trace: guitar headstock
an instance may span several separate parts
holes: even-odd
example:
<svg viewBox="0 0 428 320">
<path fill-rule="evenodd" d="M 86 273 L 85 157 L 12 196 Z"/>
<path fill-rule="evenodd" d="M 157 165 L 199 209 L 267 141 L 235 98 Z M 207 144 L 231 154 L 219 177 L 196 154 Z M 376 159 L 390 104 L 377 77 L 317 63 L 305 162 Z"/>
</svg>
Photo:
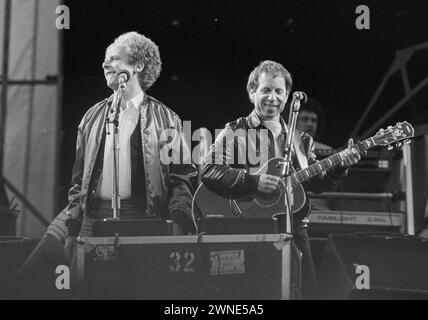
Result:
<svg viewBox="0 0 428 320">
<path fill-rule="evenodd" d="M 414 129 L 411 124 L 406 121 L 397 123 L 395 126 L 390 126 L 385 129 L 379 130 L 372 138 L 376 145 L 384 146 L 388 146 L 388 150 L 393 148 L 392 143 L 399 147 L 404 143 L 410 143 L 410 138 L 414 137 Z"/>
</svg>

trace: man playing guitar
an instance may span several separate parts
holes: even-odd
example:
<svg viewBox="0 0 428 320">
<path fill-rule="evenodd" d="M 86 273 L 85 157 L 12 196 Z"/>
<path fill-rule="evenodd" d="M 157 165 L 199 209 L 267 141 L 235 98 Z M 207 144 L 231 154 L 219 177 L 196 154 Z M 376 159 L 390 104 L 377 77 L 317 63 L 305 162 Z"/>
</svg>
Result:
<svg viewBox="0 0 428 320">
<path fill-rule="evenodd" d="M 275 175 L 268 174 L 268 168 L 263 166 L 265 162 L 277 157 L 282 158 L 288 129 L 286 123 L 280 115 L 284 108 L 290 93 L 292 85 L 292 79 L 290 73 L 279 63 L 272 61 L 262 61 L 250 74 L 247 85 L 247 91 L 254 108 L 249 117 L 242 117 L 233 122 L 227 124 L 224 130 L 219 134 L 205 159 L 202 174 L 202 183 L 210 190 L 224 197 L 240 198 L 249 195 L 257 194 L 263 197 L 277 193 L 281 185 L 281 178 Z M 312 298 L 316 283 L 314 266 L 307 232 L 308 216 L 310 212 L 310 205 L 308 205 L 309 210 L 301 210 L 293 215 L 293 235 L 297 246 L 302 253 L 302 298 Z M 348 167 L 360 161 L 360 156 L 351 138 L 347 149 L 341 152 L 339 165 L 321 173 L 303 184 L 305 190 L 309 190 L 317 194 L 346 176 Z M 313 140 L 311 136 L 296 130 L 294 137 L 292 159 L 294 170 L 303 169 L 317 162 L 313 150 Z"/>
</svg>

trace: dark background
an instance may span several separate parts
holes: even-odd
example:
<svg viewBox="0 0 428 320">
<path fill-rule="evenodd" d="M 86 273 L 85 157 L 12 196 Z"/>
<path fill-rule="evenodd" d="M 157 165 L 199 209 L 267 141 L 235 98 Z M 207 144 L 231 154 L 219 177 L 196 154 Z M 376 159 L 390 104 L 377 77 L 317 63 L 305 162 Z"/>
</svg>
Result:
<svg viewBox="0 0 428 320">
<path fill-rule="evenodd" d="M 163 65 L 161 76 L 148 93 L 162 101 L 179 115 L 182 120 L 192 120 L 192 131 L 203 126 L 211 130 L 224 127 L 224 123 L 248 114 L 251 110 L 245 88 L 248 75 L 261 60 L 270 59 L 282 63 L 294 76 L 294 90 L 302 90 L 319 100 L 325 109 L 327 120 L 322 142 L 337 147 L 345 143 L 394 59 L 396 50 L 428 41 L 428 1 L 302 1 L 235 1 L 125 0 L 118 2 L 73 0 L 65 2 L 71 13 L 71 29 L 64 32 L 64 87 L 61 189 L 63 202 L 70 183 L 77 126 L 86 109 L 112 93 L 106 86 L 101 67 L 106 47 L 122 32 L 137 31 L 152 39 L 159 46 Z M 428 121 L 427 107 L 428 95 L 426 90 L 387 122 L 385 126 L 399 121 L 411 121 L 414 125 Z M 395 77 L 371 113 L 362 129 L 368 128 L 398 101 L 404 93 L 399 77 Z M 412 87 L 428 75 L 428 55 L 417 54 L 408 67 Z M 356 30 L 356 6 L 364 4 L 370 8 L 370 30 Z M 282 114 L 287 119 L 289 114 Z"/>
</svg>

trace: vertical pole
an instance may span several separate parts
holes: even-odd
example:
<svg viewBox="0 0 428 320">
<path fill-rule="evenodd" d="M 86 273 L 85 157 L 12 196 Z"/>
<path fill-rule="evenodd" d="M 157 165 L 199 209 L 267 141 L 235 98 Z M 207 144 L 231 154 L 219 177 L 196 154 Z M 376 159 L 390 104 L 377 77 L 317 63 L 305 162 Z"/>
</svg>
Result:
<svg viewBox="0 0 428 320">
<path fill-rule="evenodd" d="M 57 129 L 55 158 L 54 165 L 55 178 L 53 194 L 55 195 L 54 206 L 54 212 L 60 212 L 60 193 L 59 191 L 61 166 L 60 165 L 61 156 L 62 136 L 62 119 L 63 97 L 63 86 L 64 82 L 63 73 L 63 58 L 64 36 L 64 31 L 58 30 L 58 58 L 57 75 L 58 73 L 57 82 L 57 110 L 56 117 Z M 58 5 L 62 5 L 65 1 L 59 1 Z"/>
<path fill-rule="evenodd" d="M 411 150 L 410 145 L 404 143 L 403 150 L 404 172 L 404 179 L 406 199 L 406 230 L 408 234 L 413 235 L 415 234 L 414 215 L 413 191 L 412 170 L 412 165 Z"/>
<path fill-rule="evenodd" d="M 286 242 L 286 243 L 281 250 L 281 296 L 280 300 L 291 300 L 292 283 L 291 278 L 292 260 L 292 256 L 291 249 L 292 241 L 286 238 L 282 240 Z"/>
<path fill-rule="evenodd" d="M 24 197 L 28 198 L 29 180 L 30 174 L 31 148 L 32 144 L 31 142 L 32 136 L 35 92 L 35 84 L 30 85 L 28 110 L 27 113 L 28 115 L 26 127 L 26 141 L 24 161 L 23 177 L 23 183 L 22 181 L 23 188 L 22 192 Z M 30 75 L 32 82 L 36 77 L 37 51 L 39 11 L 40 0 L 34 0 L 34 18 L 32 32 L 32 49 L 31 62 Z M 21 211 L 20 218 L 17 230 L 17 235 L 21 236 L 25 234 L 27 218 L 27 209 L 24 205 Z"/>
<path fill-rule="evenodd" d="M 4 187 L 3 179 L 4 155 L 5 128 L 6 124 L 7 109 L 8 83 L 8 73 L 9 53 L 10 33 L 11 11 L 11 0 L 6 0 L 5 5 L 4 27 L 3 44 L 3 52 L 2 75 L 2 81 L 0 113 L 0 207 L 9 207 L 9 203 Z"/>
</svg>

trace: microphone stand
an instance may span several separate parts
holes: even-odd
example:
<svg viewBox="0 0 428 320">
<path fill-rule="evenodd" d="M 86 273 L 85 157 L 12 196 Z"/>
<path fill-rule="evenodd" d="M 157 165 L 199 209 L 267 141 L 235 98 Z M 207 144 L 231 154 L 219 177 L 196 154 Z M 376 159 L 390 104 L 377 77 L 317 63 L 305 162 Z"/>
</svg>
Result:
<svg viewBox="0 0 428 320">
<path fill-rule="evenodd" d="M 292 143 L 300 107 L 300 100 L 304 98 L 304 94 L 299 92 L 294 92 L 292 100 L 290 106 L 290 110 L 288 124 L 288 130 L 284 153 L 283 169 L 282 174 L 286 181 L 286 177 L 290 174 L 290 170 L 292 162 L 291 156 L 292 154 Z M 292 234 L 292 219 L 291 217 L 292 213 L 291 209 L 293 201 L 291 186 L 286 184 L 285 187 L 285 199 L 286 217 L 284 220 L 286 225 L 284 229 L 287 233 Z"/>
<path fill-rule="evenodd" d="M 108 123 L 113 123 L 114 128 L 113 129 L 113 185 L 112 198 L 113 220 L 120 220 L 120 204 L 119 181 L 119 118 L 120 108 L 122 100 L 123 94 L 125 90 L 126 83 L 122 77 L 119 77 L 119 84 L 118 89 L 114 96 L 113 106 L 115 109 L 115 115 L 113 121 L 109 121 Z"/>
</svg>

